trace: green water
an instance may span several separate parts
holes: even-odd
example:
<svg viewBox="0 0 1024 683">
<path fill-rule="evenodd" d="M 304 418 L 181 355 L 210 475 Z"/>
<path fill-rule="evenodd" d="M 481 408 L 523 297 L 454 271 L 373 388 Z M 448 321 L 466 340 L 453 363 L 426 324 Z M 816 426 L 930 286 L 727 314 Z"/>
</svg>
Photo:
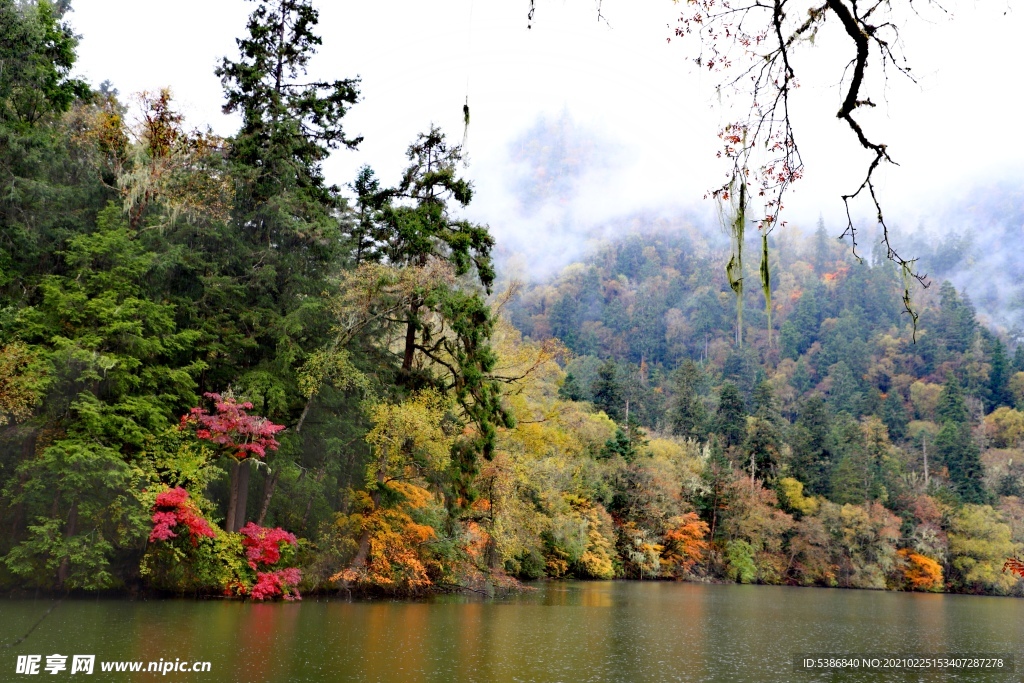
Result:
<svg viewBox="0 0 1024 683">
<path fill-rule="evenodd" d="M 109 681 L 284 682 L 373 681 L 390 682 L 507 681 L 569 682 L 582 681 L 1024 681 L 1024 601 L 1000 598 L 744 586 L 718 586 L 654 582 L 552 583 L 526 594 L 499 600 L 448 598 L 425 602 L 351 602 L 308 599 L 294 604 L 259 604 L 224 601 L 66 600 L 21 644 L 0 650 L 0 681 Z M 799 653 L 967 654 L 1008 653 L 1015 655 L 1016 673 L 834 673 L 795 671 L 793 659 Z M 48 607 L 48 601 L 0 601 L 0 639 L 5 645 L 24 634 Z M 102 673 L 100 661 L 159 660 L 210 661 L 209 673 Z M 16 675 L 16 655 L 69 655 L 68 670 L 55 674 Z M 97 662 L 94 675 L 69 674 L 72 654 L 95 654 Z"/>
</svg>

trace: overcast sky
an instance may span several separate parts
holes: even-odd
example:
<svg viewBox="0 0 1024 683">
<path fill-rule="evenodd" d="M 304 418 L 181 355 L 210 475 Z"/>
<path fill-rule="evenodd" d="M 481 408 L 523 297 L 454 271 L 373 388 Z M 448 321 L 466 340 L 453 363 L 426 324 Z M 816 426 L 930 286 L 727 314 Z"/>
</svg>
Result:
<svg viewBox="0 0 1024 683">
<path fill-rule="evenodd" d="M 538 0 L 532 29 L 527 29 L 528 0 L 401 0 L 350 2 L 320 0 L 320 30 L 324 43 L 310 70 L 319 78 L 362 77 L 362 99 L 345 121 L 347 133 L 366 137 L 358 152 L 339 151 L 324 165 L 330 181 L 344 185 L 364 162 L 374 167 L 385 183 L 395 182 L 405 162 L 404 151 L 416 134 L 436 122 L 456 141 L 462 138 L 462 105 L 467 96 L 473 114 L 466 149 L 471 162 L 466 171 L 479 190 L 470 217 L 487 222 L 506 247 L 529 252 L 555 233 L 556 259 L 571 252 L 592 225 L 641 210 L 714 214 L 702 196 L 720 181 L 725 170 L 715 158 L 718 127 L 731 116 L 714 96 L 714 78 L 687 61 L 685 45 L 666 42 L 681 6 L 666 0 L 602 0 L 606 22 L 597 22 L 595 0 Z M 906 50 L 920 83 L 916 85 L 893 76 L 886 103 L 863 117 L 902 166 L 887 170 L 880 189 L 894 221 L 908 225 L 926 221 L 930 210 L 980 183 L 1021 173 L 1024 146 L 1015 124 L 1020 115 L 1019 37 L 1024 34 L 1024 12 L 1011 10 L 1007 0 L 955 4 L 952 20 L 937 10 L 904 27 Z M 170 85 L 192 125 L 210 125 L 220 134 L 231 135 L 238 122 L 220 113 L 222 94 L 213 70 L 220 57 L 236 55 L 235 43 L 254 4 L 238 0 L 75 0 L 70 22 L 81 36 L 78 71 L 96 85 L 107 78 L 125 95 Z M 806 164 L 806 179 L 795 186 L 784 217 L 794 224 L 812 225 L 821 214 L 830 228 L 841 229 L 841 193 L 857 187 L 867 157 L 835 117 L 840 97 L 837 86 L 844 60 L 845 38 L 827 26 L 814 47 L 804 49 L 795 117 Z M 515 150 L 546 123 L 570 122 L 570 134 L 591 153 L 568 192 L 549 208 L 524 210 L 520 189 L 525 172 Z"/>
</svg>

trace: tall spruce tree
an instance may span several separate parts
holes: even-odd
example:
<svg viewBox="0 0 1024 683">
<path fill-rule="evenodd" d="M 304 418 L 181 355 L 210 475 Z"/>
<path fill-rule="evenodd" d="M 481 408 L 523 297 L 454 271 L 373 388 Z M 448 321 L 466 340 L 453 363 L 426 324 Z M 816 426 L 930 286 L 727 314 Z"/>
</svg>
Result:
<svg viewBox="0 0 1024 683">
<path fill-rule="evenodd" d="M 321 81 L 304 78 L 321 39 L 314 31 L 319 17 L 310 0 L 260 0 L 247 21 L 247 36 L 237 39 L 238 59 L 224 58 L 215 70 L 225 90 L 224 112 L 241 114 L 242 127 L 230 141 L 230 158 L 235 186 L 230 250 L 212 248 L 210 255 L 217 277 L 205 279 L 211 291 L 242 282 L 220 316 L 228 318 L 240 338 L 227 361 L 236 367 L 229 374 L 243 389 L 259 383 L 284 398 L 282 420 L 294 425 L 303 409 L 296 373 L 306 356 L 325 340 L 328 331 L 321 293 L 328 291 L 344 246 L 337 213 L 343 207 L 336 187 L 326 184 L 320 164 L 336 147 L 353 147 L 360 141 L 345 134 L 341 120 L 358 98 L 357 79 Z M 240 509 L 245 510 L 250 467 L 243 461 L 231 465 L 231 489 L 237 493 Z M 235 530 L 245 523 L 244 513 L 235 517 Z M 203 387 L 217 392 L 227 387 Z"/>
<path fill-rule="evenodd" d="M 793 476 L 804 483 L 809 494 L 826 496 L 829 492 L 829 477 L 833 464 L 833 455 L 829 444 L 830 422 L 825 403 L 820 397 L 814 396 L 805 402 L 790 434 L 792 449 L 791 471 Z"/>
<path fill-rule="evenodd" d="M 690 438 L 701 439 L 707 434 L 707 412 L 699 394 L 699 388 L 701 381 L 701 369 L 691 360 L 686 360 L 675 373 L 675 397 L 668 415 L 667 420 L 670 428 L 674 434 Z"/>
<path fill-rule="evenodd" d="M 947 467 L 951 482 L 962 500 L 967 503 L 982 504 L 988 501 L 988 495 L 984 487 L 983 478 L 984 473 L 980 458 L 980 449 L 971 434 L 970 417 L 960 384 L 951 373 L 941 391 L 936 411 L 941 427 L 935 443 L 937 453 L 941 463 Z"/>
<path fill-rule="evenodd" d="M 734 384 L 728 382 L 722 385 L 714 423 L 714 431 L 720 436 L 723 447 L 728 448 L 742 445 L 746 436 L 746 408 L 738 387 Z"/>
<path fill-rule="evenodd" d="M 898 442 L 906 438 L 909 421 L 903 399 L 895 387 L 891 387 L 882 406 L 882 420 L 885 425 L 892 440 Z"/>
<path fill-rule="evenodd" d="M 622 386 L 618 376 L 618 369 L 614 360 L 608 359 L 598 370 L 597 375 L 591 387 L 591 393 L 595 406 L 601 409 L 614 421 L 621 422 L 624 418 L 625 407 Z"/>
<path fill-rule="evenodd" d="M 1012 406 L 1014 402 L 1009 387 L 1010 368 L 1003 343 L 998 337 L 993 337 L 989 344 L 989 361 L 990 367 L 986 401 L 986 409 L 990 412 L 999 406 Z"/>
</svg>

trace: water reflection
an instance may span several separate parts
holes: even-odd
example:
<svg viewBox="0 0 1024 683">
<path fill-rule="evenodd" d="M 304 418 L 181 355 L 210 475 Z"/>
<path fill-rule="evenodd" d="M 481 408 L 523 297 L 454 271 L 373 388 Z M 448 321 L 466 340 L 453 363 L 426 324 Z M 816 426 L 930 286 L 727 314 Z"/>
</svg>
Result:
<svg viewBox="0 0 1024 683">
<path fill-rule="evenodd" d="M 0 664 L 0 680 L 12 680 L 17 654 L 97 654 L 97 660 L 210 660 L 214 670 L 206 674 L 94 674 L 95 681 L 310 682 L 345 681 L 435 683 L 454 681 L 745 681 L 1022 680 L 1005 674 L 812 674 L 793 671 L 794 653 L 852 653 L 958 654 L 990 652 L 1014 653 L 1023 672 L 1024 603 L 1014 599 L 792 588 L 661 583 L 552 583 L 525 594 L 505 599 L 447 598 L 431 602 L 349 602 L 308 600 L 299 604 L 259 604 L 222 601 L 65 601 L 23 644 L 7 650 Z M 6 643 L 23 634 L 51 603 L 44 601 L 0 601 L 0 640 Z"/>
</svg>

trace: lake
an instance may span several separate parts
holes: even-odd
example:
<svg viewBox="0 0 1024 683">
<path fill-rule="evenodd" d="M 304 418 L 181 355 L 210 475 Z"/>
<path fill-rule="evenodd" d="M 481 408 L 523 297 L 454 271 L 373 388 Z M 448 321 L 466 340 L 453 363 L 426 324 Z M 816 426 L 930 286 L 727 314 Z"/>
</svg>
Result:
<svg viewBox="0 0 1024 683">
<path fill-rule="evenodd" d="M 416 682 L 757 681 L 1019 681 L 1024 679 L 1024 600 L 1003 598 L 824 589 L 652 582 L 571 582 L 542 584 L 534 591 L 500 600 L 449 596 L 421 602 L 351 602 L 310 598 L 298 603 L 255 604 L 230 601 L 65 599 L 21 644 L 3 650 L 0 680 L 263 682 Z M 995 671 L 956 672 L 800 671 L 793 664 L 797 654 L 858 654 L 947 655 L 1014 654 L 1017 674 Z M 25 634 L 52 603 L 46 600 L 9 600 L 0 602 L 0 640 L 5 645 Z M 101 663 L 119 661 L 210 662 L 209 672 L 103 673 Z M 70 674 L 74 654 L 96 655 L 93 675 Z M 39 676 L 16 675 L 18 656 L 40 655 Z M 53 675 L 42 669 L 51 654 L 67 655 L 66 668 Z"/>
</svg>

